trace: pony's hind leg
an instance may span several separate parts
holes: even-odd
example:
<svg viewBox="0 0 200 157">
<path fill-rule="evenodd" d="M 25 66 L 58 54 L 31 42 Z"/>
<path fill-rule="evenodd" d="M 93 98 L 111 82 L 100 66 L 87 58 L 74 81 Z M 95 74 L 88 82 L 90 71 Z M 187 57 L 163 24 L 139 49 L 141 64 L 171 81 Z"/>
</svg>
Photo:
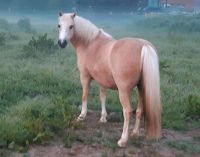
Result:
<svg viewBox="0 0 200 157">
<path fill-rule="evenodd" d="M 128 90 L 119 90 L 119 96 L 121 104 L 123 108 L 123 112 L 124 120 L 123 130 L 120 140 L 118 142 L 118 146 L 123 147 L 125 147 L 128 141 L 128 138 L 129 134 L 128 136 L 129 125 L 132 109 L 130 103 L 130 91 Z"/>
<path fill-rule="evenodd" d="M 142 88 L 141 90 L 139 86 L 138 89 L 139 93 L 138 100 L 138 104 L 136 112 L 136 119 L 135 126 L 131 135 L 131 136 L 136 137 L 140 136 L 139 135 L 140 122 L 142 117 L 143 111 L 143 101 Z"/>
<path fill-rule="evenodd" d="M 85 119 L 87 112 L 87 104 L 88 96 L 89 88 L 91 80 L 89 77 L 84 77 L 81 75 L 80 74 L 80 78 L 83 91 L 82 94 L 82 106 L 81 113 L 77 119 L 79 121 L 85 120 Z"/>
<path fill-rule="evenodd" d="M 106 123 L 107 121 L 106 116 L 107 118 L 107 113 L 105 105 L 106 99 L 106 89 L 102 87 L 100 87 L 100 100 L 102 109 L 101 113 L 101 117 L 99 121 L 103 123 Z"/>
</svg>

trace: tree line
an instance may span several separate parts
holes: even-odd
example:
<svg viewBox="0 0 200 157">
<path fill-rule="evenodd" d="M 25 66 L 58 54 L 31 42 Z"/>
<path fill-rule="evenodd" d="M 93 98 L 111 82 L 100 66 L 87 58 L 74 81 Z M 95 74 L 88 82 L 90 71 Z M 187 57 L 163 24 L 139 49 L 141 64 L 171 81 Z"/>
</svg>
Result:
<svg viewBox="0 0 200 157">
<path fill-rule="evenodd" d="M 137 8 L 145 6 L 147 2 L 147 0 L 1 0 L 0 3 L 0 9 L 3 10 L 22 10 L 36 10 L 38 11 L 63 9 L 68 10 L 73 8 L 82 10 L 89 9 L 96 11 L 107 10 L 123 10 L 121 9 L 128 10 L 133 10 Z"/>
</svg>

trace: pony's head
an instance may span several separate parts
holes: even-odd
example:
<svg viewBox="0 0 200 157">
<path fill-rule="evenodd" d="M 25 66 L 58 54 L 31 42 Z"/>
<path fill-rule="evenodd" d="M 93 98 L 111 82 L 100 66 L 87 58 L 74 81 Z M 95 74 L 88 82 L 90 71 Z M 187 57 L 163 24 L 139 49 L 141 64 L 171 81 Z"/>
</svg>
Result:
<svg viewBox="0 0 200 157">
<path fill-rule="evenodd" d="M 58 22 L 59 36 L 58 43 L 61 48 L 65 48 L 67 45 L 69 41 L 70 41 L 74 34 L 74 19 L 76 15 L 76 13 L 71 13 L 65 14 L 61 12 L 59 14 Z"/>
</svg>

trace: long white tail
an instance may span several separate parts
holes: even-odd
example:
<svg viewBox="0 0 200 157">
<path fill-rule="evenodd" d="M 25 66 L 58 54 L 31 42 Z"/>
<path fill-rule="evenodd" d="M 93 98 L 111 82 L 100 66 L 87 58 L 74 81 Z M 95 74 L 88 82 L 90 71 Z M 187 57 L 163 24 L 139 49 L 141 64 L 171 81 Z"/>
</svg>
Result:
<svg viewBox="0 0 200 157">
<path fill-rule="evenodd" d="M 144 45 L 142 49 L 141 55 L 142 63 L 142 78 L 143 98 L 144 117 L 145 123 L 145 133 L 148 139 L 149 138 L 154 139 L 158 139 L 161 135 L 161 109 L 160 90 L 160 81 L 159 68 L 158 57 L 156 51 L 152 46 L 148 45 Z"/>
</svg>

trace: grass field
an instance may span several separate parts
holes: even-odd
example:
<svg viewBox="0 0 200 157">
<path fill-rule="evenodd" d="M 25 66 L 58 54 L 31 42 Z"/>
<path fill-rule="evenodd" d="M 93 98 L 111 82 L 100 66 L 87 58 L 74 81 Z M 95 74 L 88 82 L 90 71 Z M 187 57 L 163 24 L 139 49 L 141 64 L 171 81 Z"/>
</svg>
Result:
<svg viewBox="0 0 200 157">
<path fill-rule="evenodd" d="M 56 26 L 37 25 L 25 26 L 17 24 L 9 23 L 6 20 L 0 19 L 0 148 L 7 148 L 19 151 L 26 151 L 31 143 L 44 143 L 60 132 L 62 132 L 73 126 L 73 121 L 76 116 L 78 111 L 78 107 L 81 103 L 81 88 L 78 70 L 76 64 L 76 56 L 75 51 L 71 45 L 66 50 L 60 50 L 56 44 L 58 34 Z M 161 90 L 163 111 L 162 114 L 162 124 L 163 128 L 184 132 L 193 129 L 200 128 L 200 45 L 200 16 L 189 17 L 179 16 L 163 16 L 161 17 L 143 18 L 140 20 L 132 17 L 125 22 L 119 25 L 118 21 L 104 22 L 97 21 L 96 24 L 100 26 L 116 38 L 127 37 L 138 37 L 146 39 L 152 42 L 157 48 L 160 60 Z M 107 108 L 109 112 L 116 112 L 117 119 L 123 120 L 121 108 L 116 91 L 109 91 L 107 99 Z M 98 91 L 98 85 L 92 83 L 89 100 L 89 108 L 93 110 L 100 110 L 99 96 Z M 134 109 L 136 106 L 136 98 L 137 92 L 133 90 L 132 102 Z M 177 147 L 174 143 L 169 146 Z"/>
</svg>

